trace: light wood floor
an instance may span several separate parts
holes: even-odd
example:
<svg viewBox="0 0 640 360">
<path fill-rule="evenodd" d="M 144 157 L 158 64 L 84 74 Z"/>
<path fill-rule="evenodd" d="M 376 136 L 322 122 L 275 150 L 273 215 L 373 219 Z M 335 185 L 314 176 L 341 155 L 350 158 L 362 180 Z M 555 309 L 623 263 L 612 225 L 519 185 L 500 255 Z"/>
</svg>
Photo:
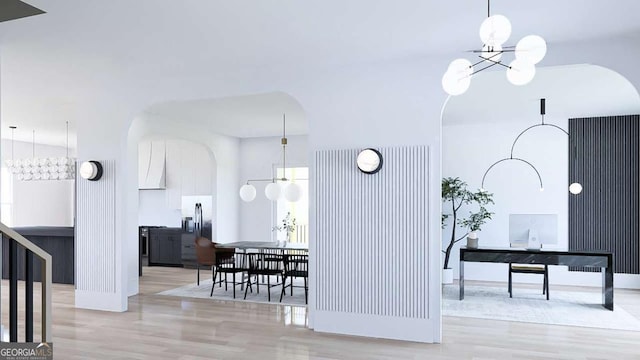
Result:
<svg viewBox="0 0 640 360">
<path fill-rule="evenodd" d="M 54 285 L 53 331 L 55 359 L 261 359 L 367 359 L 558 359 L 640 359 L 640 332 L 619 331 L 450 317 L 443 317 L 444 344 L 433 345 L 315 333 L 305 328 L 306 312 L 303 308 L 292 308 L 287 306 L 217 301 L 155 295 L 156 292 L 195 282 L 195 270 L 153 267 L 144 269 L 145 274 L 141 279 L 139 295 L 130 298 L 129 310 L 126 314 L 74 309 L 73 286 Z M 640 303 L 640 292 L 619 290 L 616 294 L 616 303 L 624 302 L 631 305 Z M 6 300 L 7 282 L 3 281 L 2 298 Z M 3 308 L 3 323 L 7 323 L 7 309 Z"/>
</svg>

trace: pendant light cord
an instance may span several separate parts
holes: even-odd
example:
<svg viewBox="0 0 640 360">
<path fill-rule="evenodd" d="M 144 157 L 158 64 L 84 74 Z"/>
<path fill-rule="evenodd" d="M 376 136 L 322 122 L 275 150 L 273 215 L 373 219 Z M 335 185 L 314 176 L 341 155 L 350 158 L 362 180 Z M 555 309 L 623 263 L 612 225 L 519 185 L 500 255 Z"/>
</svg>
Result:
<svg viewBox="0 0 640 360">
<path fill-rule="evenodd" d="M 488 0 L 487 3 L 487 17 L 490 17 L 490 0 Z"/>
</svg>

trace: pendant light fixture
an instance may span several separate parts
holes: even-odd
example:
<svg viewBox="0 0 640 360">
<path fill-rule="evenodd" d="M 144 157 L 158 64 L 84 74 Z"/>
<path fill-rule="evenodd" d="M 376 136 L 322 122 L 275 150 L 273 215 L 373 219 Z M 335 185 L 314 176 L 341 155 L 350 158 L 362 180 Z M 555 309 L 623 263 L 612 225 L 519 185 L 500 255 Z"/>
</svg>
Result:
<svg viewBox="0 0 640 360">
<path fill-rule="evenodd" d="M 288 144 L 288 140 L 286 136 L 286 114 L 283 114 L 283 136 L 281 139 L 283 158 L 282 163 L 283 171 L 283 177 L 279 178 L 276 176 L 269 179 L 250 179 L 240 188 L 239 193 L 242 200 L 249 203 L 255 199 L 257 192 L 255 186 L 250 183 L 257 182 L 268 182 L 264 192 L 267 199 L 272 201 L 276 201 L 283 197 L 290 202 L 296 202 L 302 197 L 302 190 L 298 184 L 289 181 L 286 177 L 286 148 Z"/>
<path fill-rule="evenodd" d="M 501 159 L 492 164 L 484 173 L 481 184 L 481 191 L 485 191 L 484 185 L 486 177 L 490 170 L 494 168 L 497 165 L 503 162 L 512 160 L 521 162 L 526 164 L 534 170 L 538 178 L 540 186 L 540 191 L 544 191 L 541 175 L 535 166 L 526 160 L 520 158 L 514 157 L 514 149 L 519 139 L 527 132 L 532 129 L 539 127 L 551 127 L 559 130 L 569 137 L 569 133 L 565 130 L 554 124 L 545 123 L 546 105 L 546 99 L 542 98 L 540 101 L 540 108 L 541 122 L 531 126 L 522 131 L 515 139 L 511 148 L 510 157 Z M 569 187 L 570 193 L 576 195 L 581 193 L 583 188 L 579 182 L 573 182 Z"/>
<path fill-rule="evenodd" d="M 474 63 L 463 58 L 452 61 L 442 79 L 442 86 L 447 93 L 453 96 L 462 94 L 469 89 L 471 81 L 471 76 L 482 71 L 498 65 L 507 69 L 506 74 L 507 80 L 513 84 L 518 86 L 527 84 L 534 78 L 536 70 L 534 65 L 541 61 L 546 54 L 547 48 L 545 40 L 536 34 L 523 37 L 515 46 L 505 46 L 504 44 L 510 36 L 512 30 L 510 21 L 504 15 L 491 15 L 490 0 L 488 0 L 487 17 L 480 26 L 479 35 L 483 44 L 482 48 L 471 52 L 477 54 L 480 60 Z M 503 62 L 505 53 L 514 53 L 515 59 L 507 65 Z M 475 70 L 476 65 L 481 67 Z"/>
<path fill-rule="evenodd" d="M 14 160 L 14 132 L 17 127 L 11 125 L 12 135 L 12 159 L 5 162 L 11 173 L 15 174 L 18 180 L 28 181 L 35 180 L 71 180 L 75 178 L 75 159 L 69 157 L 69 149 L 68 120 L 66 123 L 66 157 L 51 157 L 39 158 L 35 156 L 35 130 L 32 131 L 32 157 L 23 159 Z"/>
</svg>

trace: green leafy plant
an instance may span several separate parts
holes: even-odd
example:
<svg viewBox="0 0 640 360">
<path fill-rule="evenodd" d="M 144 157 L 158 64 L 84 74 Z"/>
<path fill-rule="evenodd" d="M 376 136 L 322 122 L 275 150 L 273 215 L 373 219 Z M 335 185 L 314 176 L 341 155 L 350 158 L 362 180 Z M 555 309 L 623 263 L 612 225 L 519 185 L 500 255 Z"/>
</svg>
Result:
<svg viewBox="0 0 640 360">
<path fill-rule="evenodd" d="M 488 211 L 485 206 L 489 204 L 493 204 L 493 194 L 481 190 L 477 192 L 473 192 L 467 189 L 467 183 L 457 178 L 448 177 L 442 179 L 442 198 L 443 204 L 442 223 L 442 228 L 445 229 L 447 225 L 451 225 L 451 234 L 448 246 L 443 252 L 445 254 L 444 265 L 444 269 L 448 268 L 451 252 L 455 244 L 464 239 L 471 231 L 479 231 L 486 222 L 492 218 L 493 213 Z M 478 207 L 478 212 L 473 212 L 469 211 L 469 215 L 465 217 L 461 216 L 460 212 L 462 205 L 470 205 Z M 461 236 L 457 238 L 456 229 L 458 226 L 468 230 Z M 444 213 L 450 202 L 451 209 L 451 213 Z"/>
<path fill-rule="evenodd" d="M 272 228 L 272 231 L 286 231 L 287 237 L 287 241 L 290 237 L 290 234 L 295 231 L 296 225 L 296 220 L 295 218 L 291 218 L 291 216 L 290 212 L 287 212 L 287 214 L 283 220 L 281 225 L 277 225 Z"/>
</svg>

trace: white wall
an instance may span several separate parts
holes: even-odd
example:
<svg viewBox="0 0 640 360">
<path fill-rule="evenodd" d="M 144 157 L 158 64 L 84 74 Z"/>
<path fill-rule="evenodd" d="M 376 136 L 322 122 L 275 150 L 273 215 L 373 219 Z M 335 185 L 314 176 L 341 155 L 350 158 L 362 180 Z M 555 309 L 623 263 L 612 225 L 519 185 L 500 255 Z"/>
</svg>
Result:
<svg viewBox="0 0 640 360">
<path fill-rule="evenodd" d="M 507 161 L 495 166 L 487 175 L 483 188 L 494 194 L 495 205 L 489 205 L 488 210 L 495 213 L 479 234 L 480 246 L 499 247 L 509 247 L 508 232 L 508 218 L 511 213 L 531 214 L 546 213 L 558 215 L 558 245 L 543 245 L 549 249 L 568 249 L 568 199 L 571 195 L 568 191 L 568 185 L 574 181 L 568 178 L 568 136 L 562 132 L 550 127 L 538 127 L 522 135 L 515 148 L 514 157 L 520 157 L 532 163 L 539 170 L 544 186 L 544 191 L 540 193 L 538 179 L 530 167 L 516 161 Z M 516 121 L 512 123 L 489 123 L 487 118 L 478 117 L 476 125 L 443 125 L 442 147 L 443 177 L 459 177 L 468 183 L 470 190 L 477 191 L 480 187 L 483 174 L 492 163 L 509 156 L 512 143 L 516 136 L 532 123 Z M 550 284 L 601 286 L 601 273 L 591 273 L 569 272 L 567 266 L 550 266 Z M 507 282 L 507 264 L 465 263 L 465 279 Z M 640 288 L 640 275 L 616 274 L 615 287 Z M 458 279 L 459 265 L 459 247 L 465 243 L 464 239 L 452 251 L 449 267 L 454 269 L 454 276 Z M 522 282 L 541 283 L 540 276 L 516 274 L 513 281 Z M 547 116 L 546 121 L 567 130 L 568 121 Z M 451 232 L 450 223 L 442 234 L 444 249 L 448 245 Z M 442 212 L 451 213 L 449 203 L 444 203 Z M 458 229 L 458 237 L 464 234 L 464 229 Z M 462 207 L 462 215 L 467 214 L 468 208 Z"/>
<path fill-rule="evenodd" d="M 12 222 L 9 226 L 74 226 L 74 202 L 75 184 L 74 180 L 20 181 L 14 174 L 12 183 L 13 187 L 13 199 L 2 199 L 2 202 L 12 201 Z M 55 157 L 66 156 L 66 148 L 48 145 L 36 144 L 35 153 L 36 157 Z M 32 143 L 14 141 L 14 159 L 32 157 Z M 11 158 L 11 140 L 2 139 L 2 167 L 6 167 L 4 161 Z M 12 185 L 3 183 L 3 189 Z M 74 152 L 70 150 L 69 155 L 74 156 Z"/>
<path fill-rule="evenodd" d="M 208 148 L 201 144 L 185 140 L 153 136 L 154 141 L 159 139 L 166 142 L 166 188 L 162 190 L 139 190 L 138 225 L 177 227 L 181 227 L 181 196 L 210 195 L 215 199 L 215 163 Z M 146 137 L 144 141 L 151 141 L 151 137 Z"/>
<path fill-rule="evenodd" d="M 262 138 L 246 138 L 240 140 L 240 180 L 242 185 L 247 179 L 263 179 L 273 177 L 275 165 L 282 166 L 282 147 L 280 143 L 280 137 L 264 137 Z M 243 241 L 268 241 L 272 239 L 274 220 L 275 203 L 267 199 L 264 195 L 264 189 L 267 183 L 252 183 L 256 188 L 257 194 L 255 199 L 251 202 L 240 202 L 240 234 L 239 239 Z M 287 151 L 287 167 L 293 167 L 298 166 L 302 167 L 309 166 L 308 136 L 287 136 L 288 140 Z"/>
</svg>

